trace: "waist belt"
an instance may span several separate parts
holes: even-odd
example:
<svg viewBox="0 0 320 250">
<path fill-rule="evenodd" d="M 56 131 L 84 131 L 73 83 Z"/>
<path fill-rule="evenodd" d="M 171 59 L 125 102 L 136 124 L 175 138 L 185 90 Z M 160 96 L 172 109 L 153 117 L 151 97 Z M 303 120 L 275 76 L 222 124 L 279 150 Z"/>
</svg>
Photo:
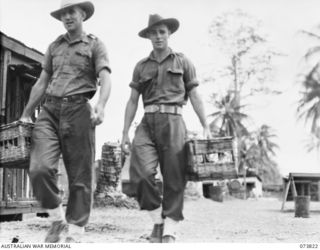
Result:
<svg viewBox="0 0 320 250">
<path fill-rule="evenodd" d="M 72 95 L 63 97 L 59 97 L 47 95 L 45 100 L 46 102 L 57 103 L 84 103 L 88 101 L 90 99 L 84 94 L 75 94 L 77 95 Z"/>
<path fill-rule="evenodd" d="M 182 115 L 182 107 L 177 105 L 173 105 L 157 104 L 151 104 L 153 105 L 149 105 L 145 106 L 144 111 L 145 109 L 145 113 L 155 113 L 157 112 L 162 113 L 166 113 Z"/>
</svg>

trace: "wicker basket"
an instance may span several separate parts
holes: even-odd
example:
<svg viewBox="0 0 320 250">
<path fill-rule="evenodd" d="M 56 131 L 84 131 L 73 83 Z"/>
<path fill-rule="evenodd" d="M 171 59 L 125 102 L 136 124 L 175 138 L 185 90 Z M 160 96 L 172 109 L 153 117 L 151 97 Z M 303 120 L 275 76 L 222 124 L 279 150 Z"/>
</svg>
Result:
<svg viewBox="0 0 320 250">
<path fill-rule="evenodd" d="M 187 142 L 188 160 L 188 167 L 187 171 L 188 179 L 192 181 L 214 180 L 231 179 L 238 177 L 237 158 L 237 148 L 235 140 L 231 137 L 221 137 L 208 140 L 191 140 Z"/>
<path fill-rule="evenodd" d="M 34 124 L 32 123 L 26 123 L 19 121 L 17 121 L 12 123 L 0 126 L 0 159 L 1 167 L 5 167 L 24 168 L 28 167 L 29 158 L 30 158 L 31 139 L 31 135 Z"/>
</svg>

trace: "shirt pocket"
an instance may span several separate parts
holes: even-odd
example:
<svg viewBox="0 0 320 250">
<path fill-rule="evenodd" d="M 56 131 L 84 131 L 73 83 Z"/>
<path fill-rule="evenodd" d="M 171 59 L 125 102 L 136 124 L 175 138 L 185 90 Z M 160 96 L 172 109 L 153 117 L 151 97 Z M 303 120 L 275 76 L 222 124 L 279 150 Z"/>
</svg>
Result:
<svg viewBox="0 0 320 250">
<path fill-rule="evenodd" d="M 87 69 L 90 65 L 91 59 L 92 59 L 92 55 L 91 51 L 82 49 L 83 50 L 77 50 L 75 51 L 73 56 L 71 59 L 71 60 L 70 64 L 81 70 L 83 70 Z"/>
<path fill-rule="evenodd" d="M 172 91 L 179 93 L 183 93 L 185 90 L 183 78 L 183 70 L 178 68 L 169 68 L 168 70 L 167 68 L 168 85 L 169 83 L 168 88 Z"/>
<path fill-rule="evenodd" d="M 143 92 L 146 88 L 150 88 L 153 82 L 153 78 L 155 78 L 151 75 L 142 75 L 139 80 L 139 84 L 138 88 L 139 92 Z"/>
<path fill-rule="evenodd" d="M 53 72 L 54 72 L 62 65 L 64 58 L 64 56 L 62 52 L 58 52 L 60 53 L 54 53 L 52 56 L 52 62 Z"/>
</svg>

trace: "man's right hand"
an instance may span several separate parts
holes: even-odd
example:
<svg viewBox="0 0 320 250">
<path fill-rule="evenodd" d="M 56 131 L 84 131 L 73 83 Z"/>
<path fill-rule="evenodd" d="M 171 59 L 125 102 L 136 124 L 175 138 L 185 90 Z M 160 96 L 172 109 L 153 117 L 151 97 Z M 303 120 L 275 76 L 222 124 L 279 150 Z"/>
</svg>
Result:
<svg viewBox="0 0 320 250">
<path fill-rule="evenodd" d="M 130 140 L 128 134 L 129 133 L 125 133 L 122 138 L 121 145 L 122 153 L 123 151 L 126 155 L 129 154 L 130 154 L 130 150 L 131 146 Z"/>
<path fill-rule="evenodd" d="M 19 120 L 19 121 L 27 123 L 33 123 L 33 122 L 30 116 L 21 116 Z"/>
</svg>

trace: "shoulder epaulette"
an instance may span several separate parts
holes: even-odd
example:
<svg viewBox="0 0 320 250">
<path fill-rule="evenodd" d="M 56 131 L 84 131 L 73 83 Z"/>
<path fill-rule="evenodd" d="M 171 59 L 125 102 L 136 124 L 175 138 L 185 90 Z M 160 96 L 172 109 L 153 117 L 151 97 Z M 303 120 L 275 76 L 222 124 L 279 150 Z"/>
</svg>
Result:
<svg viewBox="0 0 320 250">
<path fill-rule="evenodd" d="M 92 39 L 97 40 L 98 39 L 95 35 L 91 34 L 88 34 L 88 38 L 89 37 Z"/>
<path fill-rule="evenodd" d="M 149 57 L 146 57 L 142 59 L 137 62 L 137 65 L 142 64 L 149 60 Z"/>
<path fill-rule="evenodd" d="M 185 55 L 183 53 L 179 52 L 174 52 L 175 55 L 176 53 L 176 55 L 181 57 L 185 57 Z"/>
<path fill-rule="evenodd" d="M 143 63 L 147 61 L 149 58 L 150 57 L 146 57 L 142 59 L 137 63 L 140 64 L 138 63 Z"/>
<path fill-rule="evenodd" d="M 59 41 L 65 36 L 63 34 L 59 36 L 54 40 L 54 43 Z"/>
</svg>

